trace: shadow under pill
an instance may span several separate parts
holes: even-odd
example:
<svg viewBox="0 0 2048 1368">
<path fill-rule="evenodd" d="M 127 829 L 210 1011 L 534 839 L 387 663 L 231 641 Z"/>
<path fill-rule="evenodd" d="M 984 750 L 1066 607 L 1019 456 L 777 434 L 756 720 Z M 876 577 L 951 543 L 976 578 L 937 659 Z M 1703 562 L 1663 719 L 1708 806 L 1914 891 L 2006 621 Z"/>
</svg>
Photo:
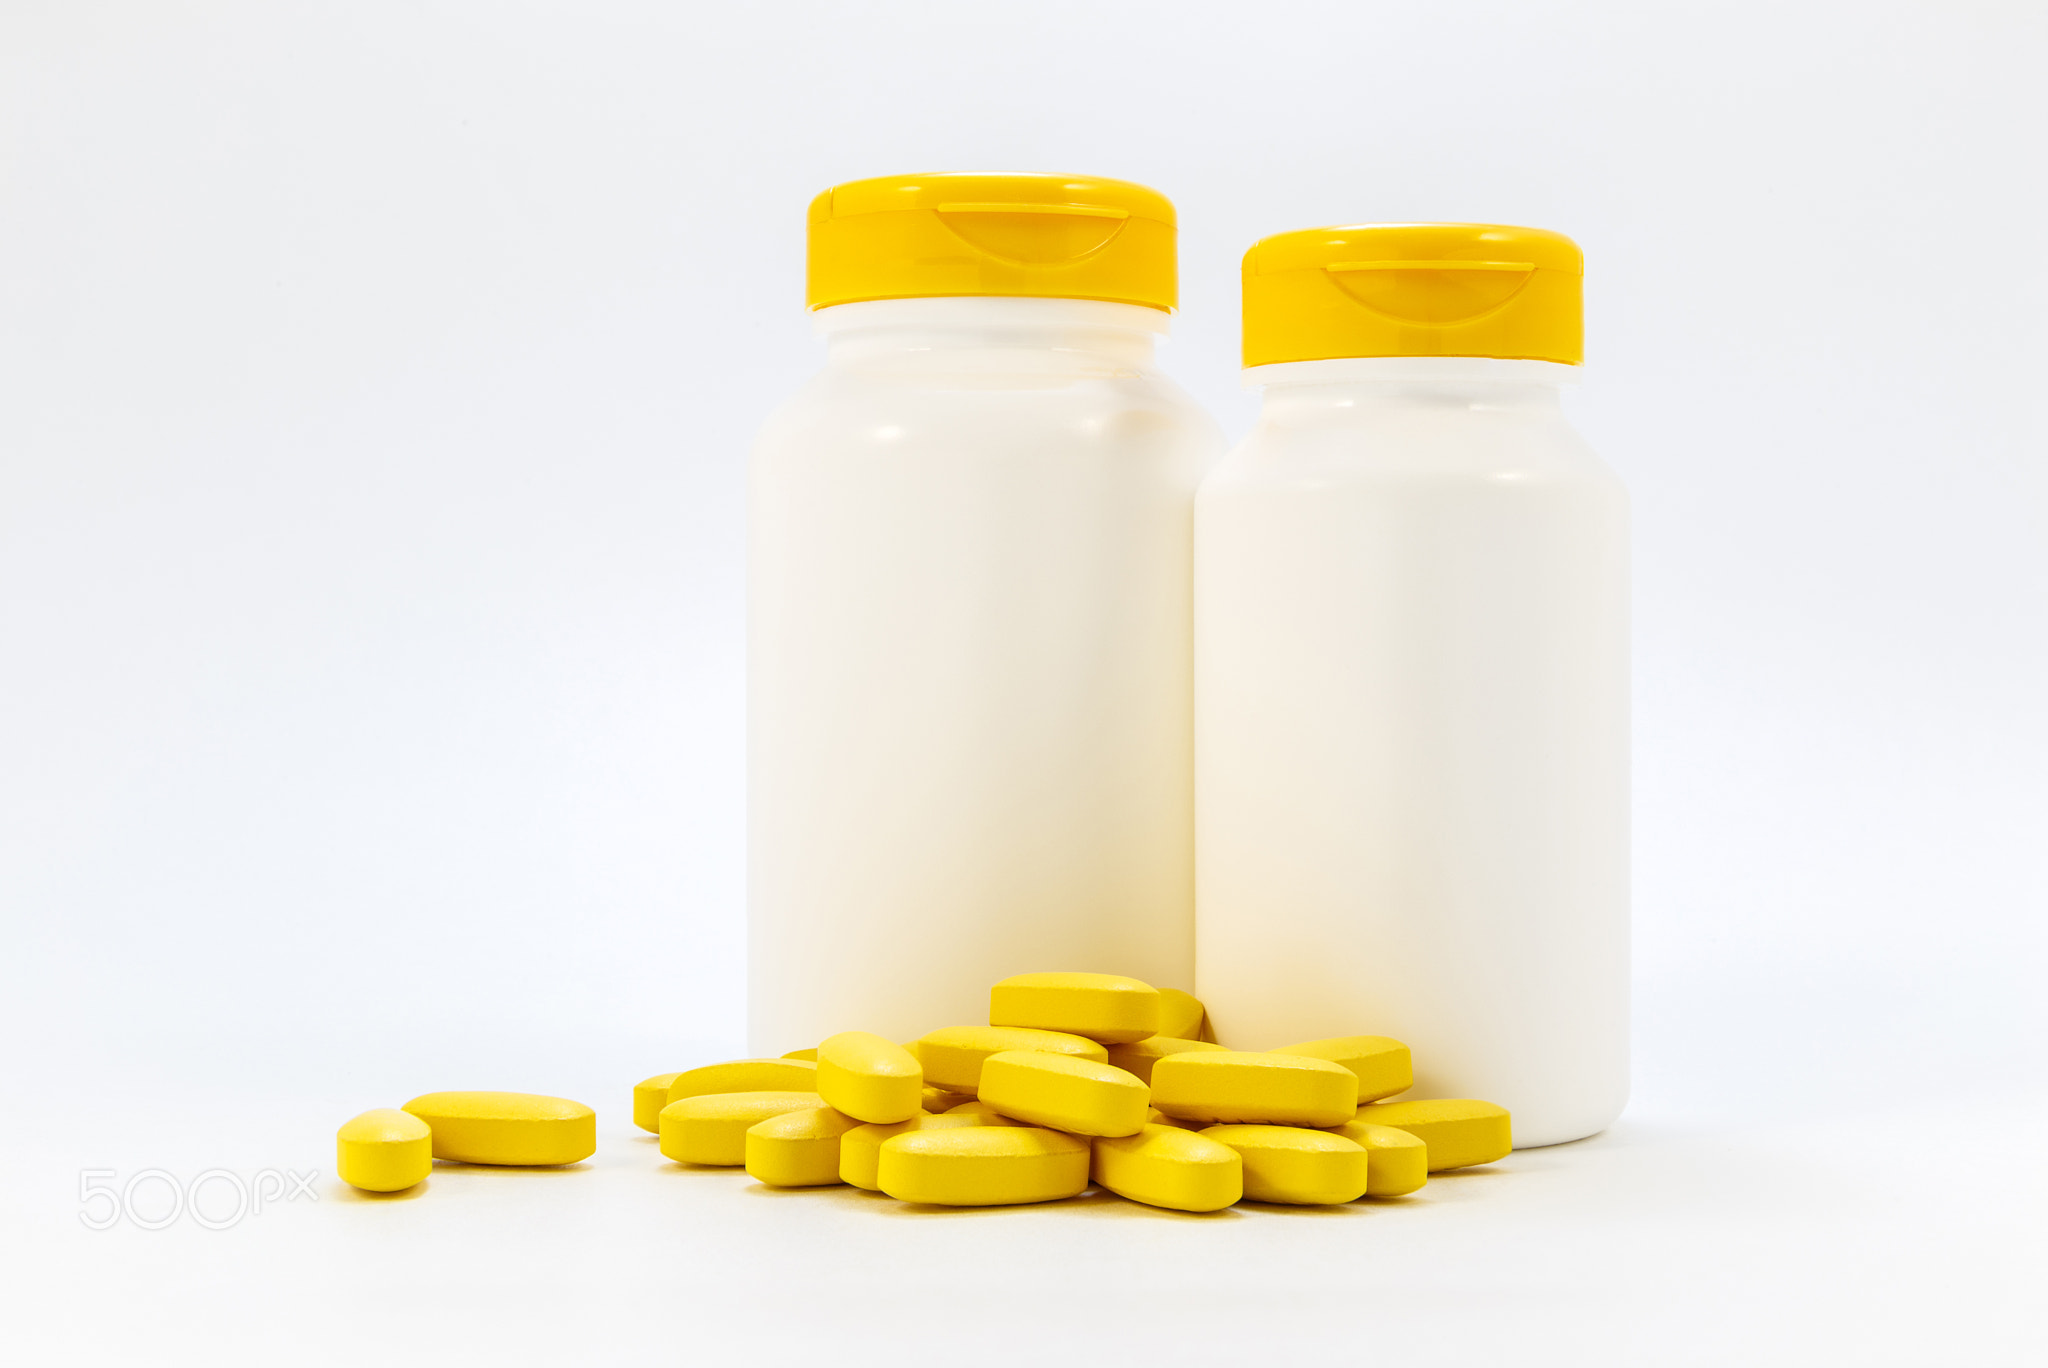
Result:
<svg viewBox="0 0 2048 1368">
<path fill-rule="evenodd" d="M 883 1194 L 875 1193 L 846 1184 L 824 1184 L 802 1187 L 779 1187 L 757 1182 L 743 1190 L 749 1196 L 771 1199 L 784 1199 L 788 1198 L 833 1201 L 845 1204 L 859 1204 L 871 1198 L 881 1198 Z"/>
<path fill-rule="evenodd" d="M 669 1173 L 740 1176 L 745 1176 L 744 1166 L 738 1165 L 712 1165 L 691 1163 L 683 1161 L 669 1160 L 662 1165 L 659 1171 Z"/>
<path fill-rule="evenodd" d="M 1067 1205 L 1088 1207 L 1086 1213 L 1090 1218 L 1124 1220 L 1175 1220 L 1199 1222 L 1222 1222 L 1243 1219 L 1236 1205 L 1209 1212 L 1194 1212 L 1156 1206 L 1108 1194 L 1099 1199 L 1076 1199 Z"/>
<path fill-rule="evenodd" d="M 487 1175 L 511 1174 L 534 1175 L 555 1175 L 580 1173 L 593 1171 L 593 1166 L 586 1160 L 563 1165 L 514 1165 L 480 1164 L 436 1158 L 433 1162 L 435 1172 L 467 1173 Z"/>
<path fill-rule="evenodd" d="M 337 1200 L 345 1202 L 379 1202 L 410 1201 L 424 1195 L 429 1187 L 429 1180 L 423 1179 L 410 1187 L 392 1192 L 375 1192 L 358 1189 L 343 1182 L 332 1185 L 339 1190 L 334 1194 Z"/>
<path fill-rule="evenodd" d="M 1310 1218 L 1357 1217 L 1369 1214 L 1369 1208 L 1364 1208 L 1358 1202 L 1337 1204 L 1301 1204 L 1259 1201 L 1245 1198 L 1238 1206 L 1281 1215 Z"/>
</svg>

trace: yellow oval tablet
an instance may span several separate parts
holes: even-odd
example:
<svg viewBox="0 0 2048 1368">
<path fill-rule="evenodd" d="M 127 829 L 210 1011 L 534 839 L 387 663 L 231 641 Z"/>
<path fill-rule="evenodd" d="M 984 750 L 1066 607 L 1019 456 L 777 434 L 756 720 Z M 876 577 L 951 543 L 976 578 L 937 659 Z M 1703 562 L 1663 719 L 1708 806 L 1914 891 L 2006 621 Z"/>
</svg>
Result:
<svg viewBox="0 0 2048 1368">
<path fill-rule="evenodd" d="M 1243 1161 L 1243 1196 L 1249 1200 L 1302 1205 L 1342 1204 L 1364 1195 L 1369 1185 L 1369 1158 L 1366 1149 L 1347 1138 L 1323 1131 L 1273 1125 L 1220 1125 L 1207 1128 L 1198 1134 L 1234 1149 Z"/>
<path fill-rule="evenodd" d="M 1422 1188 L 1427 1181 L 1428 1153 L 1426 1143 L 1407 1132 L 1390 1127 L 1354 1121 L 1334 1129 L 1333 1133 L 1353 1141 L 1367 1150 L 1369 1159 L 1366 1195 L 1370 1197 L 1388 1197 L 1406 1195 Z"/>
<path fill-rule="evenodd" d="M 817 1058 L 817 1049 L 813 1048 L 801 1049 L 788 1052 L 781 1056 L 782 1059 L 815 1062 Z"/>
<path fill-rule="evenodd" d="M 1133 1041 L 1158 1033 L 1160 994 L 1148 984 L 1125 976 L 1088 973 L 1031 973 L 1000 980 L 991 990 L 990 1025 L 1023 1027 L 1074 1034 L 1105 1044 Z"/>
<path fill-rule="evenodd" d="M 1363 1103 L 1393 1096 L 1413 1086 L 1413 1070 L 1410 1048 L 1398 1040 L 1377 1036 L 1349 1036 L 1300 1043 L 1276 1048 L 1271 1053 L 1317 1058 L 1340 1064 L 1359 1078 L 1359 1101 Z"/>
<path fill-rule="evenodd" d="M 1243 1194 L 1242 1162 L 1236 1150 L 1205 1136 L 1171 1126 L 1148 1124 L 1135 1136 L 1097 1140 L 1093 1146 L 1092 1179 L 1098 1185 L 1134 1201 L 1163 1208 L 1194 1212 L 1216 1211 L 1237 1202 Z"/>
<path fill-rule="evenodd" d="M 1148 1110 L 1148 1089 L 1140 1079 L 1111 1065 L 1067 1056 L 1026 1051 L 1012 1051 L 991 1055 L 983 1065 L 979 1098 L 999 1113 L 1032 1124 L 1086 1136 L 1125 1136 L 1137 1134 L 1144 1124 Z"/>
<path fill-rule="evenodd" d="M 723 1093 L 767 1091 L 817 1091 L 817 1065 L 813 1062 L 790 1059 L 764 1059 L 728 1061 L 704 1066 L 677 1074 L 670 1087 L 666 1103 L 671 1103 L 691 1097 Z"/>
<path fill-rule="evenodd" d="M 819 1045 L 817 1089 L 827 1104 L 866 1123 L 889 1123 L 908 1119 L 921 1112 L 923 1077 L 918 1059 L 898 1044 L 874 1033 L 855 1031 L 838 1033 Z"/>
<path fill-rule="evenodd" d="M 972 1126 L 955 1129 L 923 1130 L 892 1137 L 881 1145 L 877 1174 L 880 1190 L 901 1201 L 955 1206 L 1009 1205 L 1055 1200 L 1079 1194 L 1089 1184 L 1090 1148 L 1088 1141 L 1044 1129 L 1026 1127 Z"/>
<path fill-rule="evenodd" d="M 433 1158 L 478 1164 L 513 1166 L 554 1166 L 579 1162 L 595 1152 L 595 1112 L 588 1106 L 562 1098 L 509 1092 L 474 1091 L 429 1093 L 409 1101 L 403 1109 L 426 1123 L 431 1130 Z"/>
<path fill-rule="evenodd" d="M 427 1123 L 403 1110 L 382 1108 L 365 1112 L 344 1124 L 337 1133 L 337 1177 L 360 1190 L 390 1193 L 412 1187 L 427 1177 L 432 1167 L 432 1135 Z"/>
<path fill-rule="evenodd" d="M 660 1110 L 667 1104 L 669 1090 L 680 1073 L 667 1073 L 653 1076 L 636 1085 L 633 1094 L 633 1123 L 641 1129 L 658 1133 L 658 1118 Z"/>
<path fill-rule="evenodd" d="M 783 1188 L 839 1184 L 841 1137 L 862 1123 L 828 1107 L 786 1112 L 755 1123 L 746 1130 L 743 1143 L 745 1170 L 760 1182 Z"/>
<path fill-rule="evenodd" d="M 1329 1128 L 1351 1120 L 1356 1109 L 1357 1077 L 1344 1067 L 1326 1060 L 1278 1054 L 1220 1050 L 1172 1054 L 1155 1061 L 1151 1077 L 1152 1105 L 1172 1116 L 1215 1123 L 1246 1123 Z"/>
<path fill-rule="evenodd" d="M 917 1054 L 923 1065 L 927 1082 L 973 1096 L 978 1088 L 982 1064 L 990 1055 L 1013 1050 L 1060 1054 L 1101 1062 L 1108 1060 L 1104 1045 L 1071 1033 L 1024 1028 L 988 1026 L 942 1028 L 919 1038 Z"/>
<path fill-rule="evenodd" d="M 921 1090 L 920 1106 L 923 1111 L 936 1115 L 944 1112 L 965 1102 L 973 1100 L 972 1096 L 953 1092 L 927 1083 Z"/>
<path fill-rule="evenodd" d="M 1014 1124 L 1012 1118 L 1005 1117 L 984 1101 L 978 1099 L 947 1109 L 946 1115 L 975 1117 L 988 1124 Z"/>
<path fill-rule="evenodd" d="M 1149 1085 L 1153 1068 L 1158 1060 L 1169 1055 L 1193 1051 L 1217 1051 L 1224 1047 L 1212 1043 L 1186 1038 L 1176 1038 L 1161 1034 L 1138 1041 L 1115 1045 L 1108 1048 L 1108 1062 L 1133 1074 Z"/>
<path fill-rule="evenodd" d="M 1429 1172 L 1434 1172 L 1493 1162 L 1505 1157 L 1512 1149 L 1510 1112 L 1496 1104 L 1470 1099 L 1431 1099 L 1375 1103 L 1359 1110 L 1354 1119 L 1365 1124 L 1395 1127 L 1417 1137 L 1427 1146 Z"/>
<path fill-rule="evenodd" d="M 789 1089 L 707 1094 L 681 1099 L 665 1106 L 659 1117 L 660 1153 L 677 1162 L 716 1166 L 740 1166 L 746 1162 L 746 1133 L 756 1123 L 785 1113 L 819 1108 L 824 1103 L 817 1093 Z"/>
<path fill-rule="evenodd" d="M 880 1147 L 887 1139 L 914 1131 L 954 1129 L 981 1125 L 1012 1126 L 1017 1124 L 1005 1118 L 968 1113 L 950 1113 L 943 1115 L 921 1115 L 899 1123 L 860 1125 L 849 1131 L 841 1138 L 839 1177 L 845 1183 L 868 1190 L 879 1190 L 878 1169 Z"/>
</svg>

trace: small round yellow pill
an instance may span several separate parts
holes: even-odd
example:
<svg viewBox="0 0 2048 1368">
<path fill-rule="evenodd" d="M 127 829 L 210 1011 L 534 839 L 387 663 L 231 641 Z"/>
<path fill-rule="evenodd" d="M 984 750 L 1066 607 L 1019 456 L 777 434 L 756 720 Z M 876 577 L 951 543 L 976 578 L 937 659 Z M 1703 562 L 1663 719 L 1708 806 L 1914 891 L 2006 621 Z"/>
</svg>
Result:
<svg viewBox="0 0 2048 1368">
<path fill-rule="evenodd" d="M 932 1031 L 919 1040 L 917 1053 L 924 1068 L 926 1081 L 972 1097 L 978 1091 L 982 1063 L 991 1055 L 1011 1050 L 1040 1051 L 1107 1063 L 1106 1047 L 1092 1040 L 1070 1033 L 1026 1028 L 989 1026 L 985 1027 L 950 1027 Z"/>
<path fill-rule="evenodd" d="M 1426 1099 L 1376 1103 L 1359 1109 L 1353 1120 L 1371 1125 L 1390 1126 L 1410 1133 L 1427 1145 L 1429 1171 L 1434 1172 L 1495 1162 L 1513 1150 L 1510 1112 L 1494 1103 L 1470 1099 Z"/>
<path fill-rule="evenodd" d="M 1179 1053 L 1223 1050 L 1221 1045 L 1192 1039 L 1172 1037 L 1162 1034 L 1108 1048 L 1108 1062 L 1133 1074 L 1149 1085 L 1154 1067 L 1160 1059 Z"/>
<path fill-rule="evenodd" d="M 761 1182 L 778 1188 L 839 1184 L 841 1137 L 863 1123 L 827 1107 L 786 1112 L 755 1123 L 744 1134 L 744 1159 L 747 1172 Z"/>
<path fill-rule="evenodd" d="M 676 1162 L 713 1166 L 742 1166 L 746 1160 L 746 1133 L 754 1124 L 788 1112 L 816 1109 L 824 1104 L 816 1092 L 763 1090 L 699 1095 L 669 1103 L 660 1114 L 660 1152 Z"/>
<path fill-rule="evenodd" d="M 853 1031 L 835 1034 L 819 1046 L 816 1089 L 828 1105 L 867 1123 L 888 1123 L 910 1119 L 922 1110 L 924 1080 L 918 1059 L 900 1045 L 870 1032 Z"/>
<path fill-rule="evenodd" d="M 978 1099 L 949 1108 L 944 1114 L 954 1116 L 968 1116 L 976 1118 L 984 1124 L 1015 1124 L 1014 1120 L 1001 1114 L 985 1101 Z"/>
<path fill-rule="evenodd" d="M 1003 1115 L 1035 1125 L 1087 1136 L 1126 1136 L 1135 1134 L 1144 1126 L 1148 1108 L 1148 1091 L 1143 1081 L 1115 1066 L 1067 1056 L 1027 1051 L 1009 1051 L 990 1056 L 983 1067 L 979 1099 Z"/>
<path fill-rule="evenodd" d="M 1217 1125 L 1198 1133 L 1236 1151 L 1242 1160 L 1244 1197 L 1250 1200 L 1299 1205 L 1330 1205 L 1350 1202 L 1365 1194 L 1369 1184 L 1367 1150 L 1349 1139 L 1323 1131 L 1273 1125 Z"/>
<path fill-rule="evenodd" d="M 763 1091 L 816 1091 L 817 1065 L 813 1062 L 791 1059 L 742 1059 L 703 1066 L 677 1074 L 667 1094 L 667 1104 L 691 1097 L 723 1093 Z"/>
<path fill-rule="evenodd" d="M 1011 1205 L 1055 1200 L 1080 1194 L 1088 1184 L 1091 1149 L 1087 1141 L 1046 1129 L 1023 1127 L 973 1126 L 956 1129 L 922 1130 L 892 1137 L 881 1145 L 877 1179 L 880 1190 L 902 1201 L 957 1206 Z"/>
<path fill-rule="evenodd" d="M 635 1086 L 633 1094 L 633 1123 L 641 1129 L 658 1133 L 658 1114 L 668 1100 L 668 1093 L 679 1073 L 667 1073 L 650 1077 Z"/>
<path fill-rule="evenodd" d="M 868 1190 L 879 1190 L 878 1171 L 880 1146 L 889 1138 L 914 1131 L 954 1129 L 982 1125 L 1010 1126 L 1016 1124 L 1007 1119 L 966 1113 L 949 1113 L 942 1115 L 924 1114 L 899 1123 L 860 1125 L 846 1132 L 841 1138 L 839 1154 L 839 1177 L 845 1183 Z"/>
<path fill-rule="evenodd" d="M 936 1115 L 972 1099 L 971 1095 L 962 1095 L 928 1084 L 921 1089 L 920 1106 L 923 1111 Z"/>
<path fill-rule="evenodd" d="M 1350 1140 L 1366 1149 L 1369 1155 L 1367 1197 L 1389 1197 L 1407 1195 L 1420 1189 L 1426 1184 L 1428 1172 L 1428 1150 L 1423 1141 L 1403 1130 L 1354 1120 L 1330 1132 Z"/>
<path fill-rule="evenodd" d="M 1096 1184 L 1131 1200 L 1162 1208 L 1194 1212 L 1211 1212 L 1234 1204 L 1243 1194 L 1243 1164 L 1237 1152 L 1226 1145 L 1202 1135 L 1166 1125 L 1148 1124 L 1135 1136 L 1095 1140 L 1093 1147 L 1092 1177 Z"/>
<path fill-rule="evenodd" d="M 426 1123 L 432 1132 L 433 1158 L 477 1164 L 512 1166 L 560 1166 L 590 1158 L 596 1149 L 595 1114 L 590 1107 L 564 1098 L 511 1092 L 458 1091 L 426 1094 L 406 1103 L 404 1110 Z"/>
<path fill-rule="evenodd" d="M 1219 1050 L 1171 1054 L 1155 1061 L 1151 1078 L 1151 1104 L 1171 1116 L 1211 1122 L 1323 1127 L 1342 1125 L 1356 1112 L 1357 1077 L 1339 1063 L 1307 1057 L 1265 1053 Z"/>
<path fill-rule="evenodd" d="M 410 1188 L 427 1177 L 432 1168 L 432 1136 L 427 1124 L 404 1110 L 381 1108 L 363 1113 L 343 1125 L 337 1133 L 337 1175 L 348 1184 L 364 1191 L 391 1192 Z"/>
<path fill-rule="evenodd" d="M 1192 995 L 1178 989 L 1162 988 L 1157 990 L 1160 996 L 1160 1015 L 1157 1034 L 1171 1038 L 1213 1041 L 1213 1036 L 1202 1035 L 1207 1016 L 1205 1006 Z"/>
<path fill-rule="evenodd" d="M 993 1026 L 1025 1027 L 1075 1034 L 1105 1044 L 1135 1041 L 1158 1033 L 1161 1003 L 1159 991 L 1141 981 L 1120 975 L 1063 972 L 1022 974 L 1001 980 L 991 990 L 989 1023 Z"/>
<path fill-rule="evenodd" d="M 1359 1078 L 1359 1101 L 1363 1103 L 1393 1096 L 1413 1086 L 1413 1071 L 1410 1048 L 1399 1040 L 1377 1036 L 1349 1036 L 1305 1042 L 1276 1048 L 1269 1053 L 1317 1058 L 1340 1064 Z"/>
</svg>

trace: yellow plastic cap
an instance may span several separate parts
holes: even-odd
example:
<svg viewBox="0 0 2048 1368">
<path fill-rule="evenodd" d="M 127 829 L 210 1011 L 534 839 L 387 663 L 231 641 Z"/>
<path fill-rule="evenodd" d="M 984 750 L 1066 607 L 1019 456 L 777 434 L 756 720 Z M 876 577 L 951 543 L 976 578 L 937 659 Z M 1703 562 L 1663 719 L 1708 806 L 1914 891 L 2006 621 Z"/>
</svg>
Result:
<svg viewBox="0 0 2048 1368">
<path fill-rule="evenodd" d="M 1576 365 L 1582 363 L 1582 252 L 1567 236 L 1539 229 L 1483 224 L 1392 224 L 1331 227 L 1284 233 L 1260 240 L 1243 261 L 1243 363 L 1246 367 L 1334 358 L 1459 356 L 1542 360 Z"/>
<path fill-rule="evenodd" d="M 954 296 L 1023 296 L 1102 300 L 1171 311 L 1177 304 L 1176 221 L 1172 204 L 1158 192 L 1131 182 L 1054 174 L 949 172 L 876 178 L 845 183 L 818 195 L 809 212 L 807 300 L 811 309 L 878 299 Z"/>
</svg>

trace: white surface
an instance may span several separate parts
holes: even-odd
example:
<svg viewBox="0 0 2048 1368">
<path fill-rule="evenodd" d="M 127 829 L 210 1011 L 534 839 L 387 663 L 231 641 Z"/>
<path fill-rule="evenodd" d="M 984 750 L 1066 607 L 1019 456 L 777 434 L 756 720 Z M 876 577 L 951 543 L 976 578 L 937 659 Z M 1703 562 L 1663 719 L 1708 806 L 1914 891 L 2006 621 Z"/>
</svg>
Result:
<svg viewBox="0 0 2048 1368">
<path fill-rule="evenodd" d="M 595 1160 L 570 1170 L 510 1171 L 443 1165 L 409 1198 L 364 1198 L 333 1182 L 216 1233 L 185 1221 L 159 1232 L 82 1229 L 68 1166 L 82 1153 L 125 1176 L 147 1161 L 189 1178 L 205 1165 L 310 1164 L 342 1098 L 293 1097 L 190 1114 L 152 1112 L 150 1134 L 134 1133 L 131 1110 L 102 1104 L 74 1117 L 107 1139 L 35 1148 L 27 1203 L 10 1202 L 9 1227 L 35 1231 L 36 1286 L 68 1290 L 9 1333 L 18 1355 L 73 1362 L 81 1344 L 163 1347 L 245 1363 L 281 1353 L 311 1364 L 388 1351 L 401 1363 L 506 1354 L 510 1361 L 700 1361 L 715 1346 L 744 1362 L 887 1361 L 940 1349 L 999 1364 L 1044 1362 L 1048 1354 L 1221 1363 L 1303 1353 L 1461 1368 L 1473 1364 L 2024 1364 L 2040 1342 L 2038 1108 L 1952 1102 L 1904 1124 L 1893 1106 L 1828 1116 L 1764 1089 L 1758 1108 L 1679 1115 L 1641 1106 L 1609 1135 L 1434 1179 L 1414 1198 L 1314 1210 L 1248 1204 L 1207 1218 L 1164 1213 L 1099 1194 L 1044 1207 L 962 1211 L 913 1208 L 850 1188 L 772 1191 L 736 1172 L 673 1166 L 612 1107 Z"/>
<path fill-rule="evenodd" d="M 518 1348 L 636 1338 L 675 1358 L 685 1334 L 808 1334 L 878 1280 L 906 1298 L 984 1270 L 1089 1288 L 1037 1334 L 1107 1315 L 1195 1361 L 1307 1304 L 1335 1311 L 1354 1357 L 1380 1336 L 1465 1333 L 1528 1362 L 2018 1362 L 2040 1277 L 2039 1070 L 2048 471 L 2042 414 L 2044 13 L 2028 3 L 1281 3 L 787 4 L 14 1 L 0 9 L 0 1030 L 8 1073 L 0 1283 L 10 1341 L 64 1346 L 46 1358 L 269 1360 L 321 1343 L 519 1334 Z M 408 1204 L 296 1206 L 230 1231 L 86 1232 L 75 1220 L 79 1168 L 320 1166 L 342 1119 L 438 1087 L 501 1086 L 584 1095 L 618 1137 L 631 1082 L 737 1045 L 740 1015 L 742 454 L 758 420 L 817 364 L 801 302 L 803 206 L 835 180 L 919 167 L 1070 168 L 1156 184 L 1181 208 L 1187 301 L 1164 360 L 1237 434 L 1252 411 L 1234 373 L 1236 258 L 1260 234 L 1320 223 L 1421 218 L 1524 222 L 1570 232 L 1588 251 L 1589 370 L 1573 414 L 1632 489 L 1637 526 L 1637 1096 L 1619 1131 L 1415 1213 L 1227 1221 L 1271 1245 L 1199 1253 L 1207 1226 L 1041 1213 L 826 1227 L 812 1198 L 719 1203 L 714 1177 L 664 1207 L 663 1175 L 450 1176 Z M 921 1298 L 891 1331 L 897 1344 L 990 1300 Z M 1119 1294 L 1137 1281 L 1194 1310 L 1187 1329 Z M 727 1258 L 789 1212 L 801 1238 Z M 1026 1337 L 1001 1321 L 969 1342 L 991 1355 Z M 576 1193 L 529 1226 L 514 1201 Z M 671 1276 L 683 1257 L 719 1270 L 702 1286 Z M 1046 1227 L 1071 1247 L 990 1234 Z"/>
<path fill-rule="evenodd" d="M 749 1029 L 751 1051 L 774 1056 L 852 1028 L 908 1040 L 940 1025 L 985 1020 L 988 985 L 1019 972 L 1099 964 L 1166 986 L 1193 983 L 1190 539 L 1195 487 L 1224 447 L 1215 423 L 1154 360 L 1165 313 L 1128 305 L 1053 299 L 940 298 L 847 304 L 813 315 L 829 339 L 829 362 L 767 420 L 749 458 Z"/>
<path fill-rule="evenodd" d="M 1367 359 L 1257 368 L 1269 383 L 1256 427 L 1205 479 L 1196 504 L 1197 991 L 1220 1038 L 1259 1048 L 1357 1034 L 1362 1022 L 1411 1046 L 1418 1097 L 1485 1098 L 1511 1110 L 1518 1146 L 1575 1141 L 1602 1131 L 1621 1113 L 1629 1091 L 1629 507 L 1621 483 L 1565 419 L 1555 375 L 1489 358 Z"/>
</svg>

